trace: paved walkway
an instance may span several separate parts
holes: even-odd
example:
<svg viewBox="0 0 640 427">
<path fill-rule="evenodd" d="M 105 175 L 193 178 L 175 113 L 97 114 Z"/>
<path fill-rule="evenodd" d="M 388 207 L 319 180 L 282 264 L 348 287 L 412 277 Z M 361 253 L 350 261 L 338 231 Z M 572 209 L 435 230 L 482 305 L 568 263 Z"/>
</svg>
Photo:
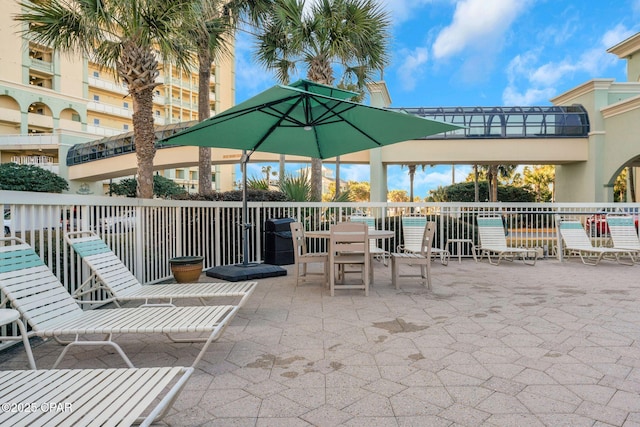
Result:
<svg viewBox="0 0 640 427">
<path fill-rule="evenodd" d="M 219 341 L 212 346 L 164 423 L 175 426 L 545 426 L 640 426 L 640 266 L 623 266 L 607 262 L 595 267 L 585 266 L 574 260 L 561 264 L 554 260 L 543 260 L 533 267 L 509 262 L 497 267 L 468 260 L 452 260 L 448 266 L 433 264 L 433 293 L 405 278 L 401 290 L 391 289 L 389 269 L 375 265 L 376 282 L 368 298 L 360 291 L 340 291 L 332 299 L 319 283 L 307 283 L 295 288 L 292 275 L 262 280 L 258 289 Z M 159 336 L 117 338 L 136 365 L 190 365 L 198 351 L 198 345 L 171 344 Z M 64 367 L 123 366 L 119 358 L 102 350 L 76 349 L 64 363 Z M 61 348 L 49 341 L 33 347 L 40 368 L 50 367 Z M 22 350 L 0 354 L 0 369 L 27 368 Z"/>
</svg>

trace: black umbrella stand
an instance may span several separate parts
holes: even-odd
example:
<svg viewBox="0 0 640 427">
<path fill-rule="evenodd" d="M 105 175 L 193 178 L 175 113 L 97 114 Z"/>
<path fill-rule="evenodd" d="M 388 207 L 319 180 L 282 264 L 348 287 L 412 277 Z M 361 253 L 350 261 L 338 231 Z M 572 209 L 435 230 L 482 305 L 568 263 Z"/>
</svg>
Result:
<svg viewBox="0 0 640 427">
<path fill-rule="evenodd" d="M 243 149 L 243 154 L 241 162 L 241 167 L 243 178 L 243 186 L 242 193 L 243 197 L 242 212 L 242 232 L 243 262 L 239 264 L 223 266 L 216 266 L 206 271 L 207 276 L 234 282 L 263 278 L 282 276 L 286 275 L 287 271 L 283 267 L 261 263 L 248 263 L 249 251 L 249 229 L 253 226 L 248 221 L 247 178 L 247 164 L 252 154 Z"/>
</svg>

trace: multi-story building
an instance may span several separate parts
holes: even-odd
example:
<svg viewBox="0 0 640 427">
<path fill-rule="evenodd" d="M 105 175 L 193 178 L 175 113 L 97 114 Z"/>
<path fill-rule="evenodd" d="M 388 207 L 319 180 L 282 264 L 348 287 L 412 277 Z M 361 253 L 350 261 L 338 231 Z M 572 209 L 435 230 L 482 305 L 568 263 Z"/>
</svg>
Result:
<svg viewBox="0 0 640 427">
<path fill-rule="evenodd" d="M 65 163 L 67 150 L 75 144 L 133 131 L 132 120 L 132 101 L 125 86 L 119 82 L 112 71 L 103 69 L 80 55 L 67 55 L 35 43 L 20 33 L 21 24 L 11 18 L 21 10 L 18 2 L 7 2 L 0 17 L 0 90 L 0 163 L 12 162 L 38 165 L 49 169 L 68 179 Z M 198 120 L 198 75 L 195 66 L 193 72 L 180 72 L 169 64 L 162 64 L 158 81 L 162 84 L 155 89 L 153 114 L 156 126 Z M 226 109 L 234 105 L 234 63 L 232 57 L 214 64 L 211 72 L 210 98 L 212 114 Z M 191 191 L 197 191 L 198 173 L 196 166 L 187 166 L 182 169 L 159 171 L 162 175 L 171 178 Z M 105 194 L 104 182 L 87 183 L 70 181 L 70 192 Z M 231 165 L 212 167 L 217 176 L 234 173 Z M 234 182 L 232 177 L 227 180 L 217 180 L 216 189 L 225 190 L 229 188 L 219 188 L 221 182 Z M 198 158 L 193 158 L 193 165 L 197 165 Z"/>
</svg>

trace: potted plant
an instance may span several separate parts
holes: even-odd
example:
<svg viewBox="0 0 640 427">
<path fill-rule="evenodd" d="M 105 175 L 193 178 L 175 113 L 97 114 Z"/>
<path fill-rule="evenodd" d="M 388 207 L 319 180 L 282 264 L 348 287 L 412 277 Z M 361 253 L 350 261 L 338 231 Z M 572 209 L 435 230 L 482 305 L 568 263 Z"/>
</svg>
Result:
<svg viewBox="0 0 640 427">
<path fill-rule="evenodd" d="M 197 282 L 203 269 L 203 256 L 183 256 L 172 258 L 169 261 L 172 273 L 175 279 L 179 283 Z"/>
</svg>

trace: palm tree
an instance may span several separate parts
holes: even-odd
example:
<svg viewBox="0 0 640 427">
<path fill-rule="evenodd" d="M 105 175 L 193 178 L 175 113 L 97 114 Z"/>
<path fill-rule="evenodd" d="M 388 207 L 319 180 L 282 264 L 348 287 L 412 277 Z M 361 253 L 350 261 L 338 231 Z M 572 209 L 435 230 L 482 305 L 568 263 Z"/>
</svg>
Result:
<svg viewBox="0 0 640 427">
<path fill-rule="evenodd" d="M 517 165 L 490 165 L 481 167 L 486 171 L 486 176 L 489 187 L 489 202 L 495 202 L 499 200 L 497 200 L 498 182 L 499 178 L 505 179 L 509 179 L 513 174 L 517 167 Z"/>
<path fill-rule="evenodd" d="M 243 16 L 251 23 L 257 24 L 273 0 L 197 0 L 193 2 L 194 13 L 190 22 L 193 26 L 187 29 L 187 34 L 194 44 L 198 59 L 198 71 L 199 75 L 198 92 L 198 120 L 202 121 L 210 117 L 210 91 L 211 67 L 214 60 L 226 57 L 231 58 L 231 50 L 227 41 L 232 39 L 234 32 Z M 211 147 L 199 147 L 199 194 L 208 194 L 212 193 L 211 178 Z"/>
<path fill-rule="evenodd" d="M 187 33 L 195 45 L 198 61 L 198 120 L 202 121 L 210 117 L 210 91 L 211 69 L 212 63 L 216 58 L 229 53 L 229 49 L 224 38 L 232 34 L 232 29 L 229 19 L 225 16 L 222 2 L 218 0 L 200 0 L 194 2 L 194 17 L 199 18 L 192 21 L 193 27 L 187 28 Z M 211 147 L 199 147 L 198 171 L 199 193 L 204 195 L 211 194 L 212 190 L 211 179 Z"/>
<path fill-rule="evenodd" d="M 360 88 L 364 88 L 366 82 L 387 65 L 389 37 L 388 30 L 390 23 L 388 14 L 375 0 L 317 0 L 306 11 L 304 0 L 275 0 L 258 31 L 256 57 L 265 68 L 275 71 L 277 79 L 283 83 L 287 83 L 300 64 L 306 66 L 308 79 L 315 82 L 333 86 L 335 82 L 333 63 L 338 64 L 344 71 L 340 83 L 344 85 L 353 83 Z M 313 159 L 311 177 L 314 201 L 320 201 L 322 190 L 322 164 L 320 159 Z"/>
<path fill-rule="evenodd" d="M 420 166 L 422 170 L 423 171 L 424 171 L 427 164 L 409 164 L 407 165 L 401 165 L 401 167 L 407 166 L 408 168 L 408 172 L 410 180 L 410 184 L 409 201 L 412 202 L 414 201 L 414 184 L 415 174 L 418 166 Z"/>
<path fill-rule="evenodd" d="M 155 82 L 158 75 L 158 57 L 165 63 L 172 63 L 179 69 L 187 70 L 190 59 L 189 51 L 185 48 L 186 42 L 180 29 L 191 13 L 191 0 L 107 0 L 99 2 L 95 0 L 50 0 L 38 2 L 25 1 L 20 4 L 25 12 L 15 16 L 15 20 L 25 23 L 23 32 L 35 42 L 49 46 L 62 52 L 85 55 L 99 66 L 113 70 L 119 79 L 126 84 L 133 101 L 133 123 L 137 162 L 138 197 L 153 198 L 153 161 L 155 154 L 155 142 L 153 112 L 153 89 L 161 83 Z"/>
</svg>

